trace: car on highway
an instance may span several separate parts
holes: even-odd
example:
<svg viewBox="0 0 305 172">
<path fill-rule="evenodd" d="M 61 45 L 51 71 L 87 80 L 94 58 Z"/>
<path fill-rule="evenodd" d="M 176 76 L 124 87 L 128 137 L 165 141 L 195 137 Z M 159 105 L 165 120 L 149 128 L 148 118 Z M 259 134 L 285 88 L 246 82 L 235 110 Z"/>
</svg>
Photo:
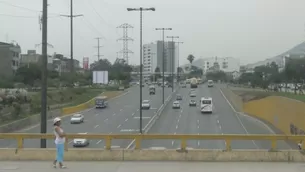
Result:
<svg viewBox="0 0 305 172">
<path fill-rule="evenodd" d="M 182 100 L 182 96 L 179 94 L 176 95 L 176 100 Z"/>
<path fill-rule="evenodd" d="M 190 100 L 189 105 L 190 106 L 196 106 L 197 104 L 196 100 L 192 100 L 194 99 Z"/>
<path fill-rule="evenodd" d="M 208 80 L 208 87 L 213 87 L 214 85 L 214 84 L 213 80 Z"/>
<path fill-rule="evenodd" d="M 85 147 L 89 145 L 90 144 L 88 139 L 80 138 L 75 138 L 73 141 L 73 147 Z M 77 134 L 84 135 L 88 133 L 86 133 L 79 133 Z"/>
<path fill-rule="evenodd" d="M 196 93 L 195 92 L 191 92 L 190 95 L 190 97 L 196 97 Z"/>
<path fill-rule="evenodd" d="M 75 114 L 71 117 L 70 122 L 72 124 L 77 124 L 85 122 L 84 121 L 84 116 L 81 114 Z"/>
<path fill-rule="evenodd" d="M 143 100 L 142 105 L 142 109 L 150 109 L 150 101 L 148 100 Z"/>
<path fill-rule="evenodd" d="M 200 102 L 201 106 L 200 104 L 201 112 L 204 113 L 212 113 L 213 111 L 213 102 L 211 97 L 202 97 Z"/>
<path fill-rule="evenodd" d="M 106 108 L 108 106 L 107 97 L 108 96 L 99 96 L 95 98 L 95 107 L 98 108 Z"/>
<path fill-rule="evenodd" d="M 180 108 L 180 104 L 179 101 L 174 101 L 173 103 L 173 107 L 172 105 L 173 109 L 179 108 L 178 109 Z"/>
</svg>

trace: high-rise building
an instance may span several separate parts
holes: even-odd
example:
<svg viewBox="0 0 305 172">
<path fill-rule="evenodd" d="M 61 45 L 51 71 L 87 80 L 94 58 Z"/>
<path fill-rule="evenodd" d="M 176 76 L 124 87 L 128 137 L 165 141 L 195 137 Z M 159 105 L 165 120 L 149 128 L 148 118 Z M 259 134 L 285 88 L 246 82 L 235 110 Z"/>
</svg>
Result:
<svg viewBox="0 0 305 172">
<path fill-rule="evenodd" d="M 165 73 L 169 73 L 174 69 L 176 68 L 176 52 L 175 48 L 174 43 L 170 42 L 165 42 L 164 47 L 164 65 L 163 62 L 163 41 L 157 41 L 156 43 L 144 44 L 143 47 L 143 73 L 147 74 L 151 74 L 154 73 L 157 67 L 159 68 L 161 73 L 163 70 L 163 64 L 164 66 L 164 71 Z"/>
</svg>

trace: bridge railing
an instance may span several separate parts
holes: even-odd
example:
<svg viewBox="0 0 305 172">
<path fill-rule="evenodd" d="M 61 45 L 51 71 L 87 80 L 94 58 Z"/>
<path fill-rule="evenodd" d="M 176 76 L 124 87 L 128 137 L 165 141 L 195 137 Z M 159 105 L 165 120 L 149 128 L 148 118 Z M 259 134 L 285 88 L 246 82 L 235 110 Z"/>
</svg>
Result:
<svg viewBox="0 0 305 172">
<path fill-rule="evenodd" d="M 301 142 L 305 143 L 305 136 L 285 135 L 238 135 L 234 134 L 222 135 L 210 135 L 204 134 L 206 135 L 184 134 L 174 134 L 176 135 L 168 134 L 66 134 L 66 145 L 69 140 L 77 138 L 88 139 L 88 140 L 93 139 L 105 140 L 105 149 L 111 150 L 111 144 L 112 140 L 120 139 L 133 140 L 135 141 L 135 149 L 141 149 L 142 140 L 152 140 L 156 139 L 161 140 L 181 140 L 181 147 L 180 145 L 181 150 L 185 150 L 187 147 L 187 140 L 221 140 L 225 141 L 226 145 L 226 151 L 231 151 L 231 142 L 234 140 L 254 140 L 252 141 L 261 140 L 270 141 L 271 145 L 270 146 L 270 150 L 276 150 L 277 146 L 277 141 L 290 141 Z M 41 134 L 19 133 L 0 133 L 0 139 L 12 139 L 17 140 L 17 148 L 22 150 L 23 146 L 23 141 L 26 139 L 54 139 L 54 134 Z M 302 148 L 305 149 L 305 145 L 304 143 Z M 67 150 L 67 144 L 66 147 Z"/>
</svg>

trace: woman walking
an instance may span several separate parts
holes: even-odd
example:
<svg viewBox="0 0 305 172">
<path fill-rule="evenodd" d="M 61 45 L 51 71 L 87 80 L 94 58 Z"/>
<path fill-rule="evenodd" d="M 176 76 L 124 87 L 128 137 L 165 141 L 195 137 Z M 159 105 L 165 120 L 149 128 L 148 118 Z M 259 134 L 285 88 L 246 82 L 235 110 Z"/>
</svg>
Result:
<svg viewBox="0 0 305 172">
<path fill-rule="evenodd" d="M 55 141 L 56 147 L 56 158 L 53 163 L 53 167 L 56 168 L 56 164 L 58 161 L 60 169 L 61 168 L 66 168 L 63 164 L 64 151 L 65 139 L 65 133 L 64 133 L 62 128 L 61 127 L 61 119 L 57 117 L 56 117 L 53 122 L 54 128 Z"/>
</svg>

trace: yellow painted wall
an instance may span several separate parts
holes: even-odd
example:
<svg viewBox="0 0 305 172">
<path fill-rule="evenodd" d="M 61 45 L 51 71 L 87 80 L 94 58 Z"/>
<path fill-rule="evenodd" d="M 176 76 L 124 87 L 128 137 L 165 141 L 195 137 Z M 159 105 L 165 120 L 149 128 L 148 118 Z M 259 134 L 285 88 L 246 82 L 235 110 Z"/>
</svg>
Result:
<svg viewBox="0 0 305 172">
<path fill-rule="evenodd" d="M 258 100 L 251 101 L 244 104 L 244 112 L 254 116 L 256 116 L 269 122 L 286 134 L 304 134 L 305 128 L 305 103 L 291 99 L 283 97 L 275 96 L 271 96 Z"/>
</svg>

